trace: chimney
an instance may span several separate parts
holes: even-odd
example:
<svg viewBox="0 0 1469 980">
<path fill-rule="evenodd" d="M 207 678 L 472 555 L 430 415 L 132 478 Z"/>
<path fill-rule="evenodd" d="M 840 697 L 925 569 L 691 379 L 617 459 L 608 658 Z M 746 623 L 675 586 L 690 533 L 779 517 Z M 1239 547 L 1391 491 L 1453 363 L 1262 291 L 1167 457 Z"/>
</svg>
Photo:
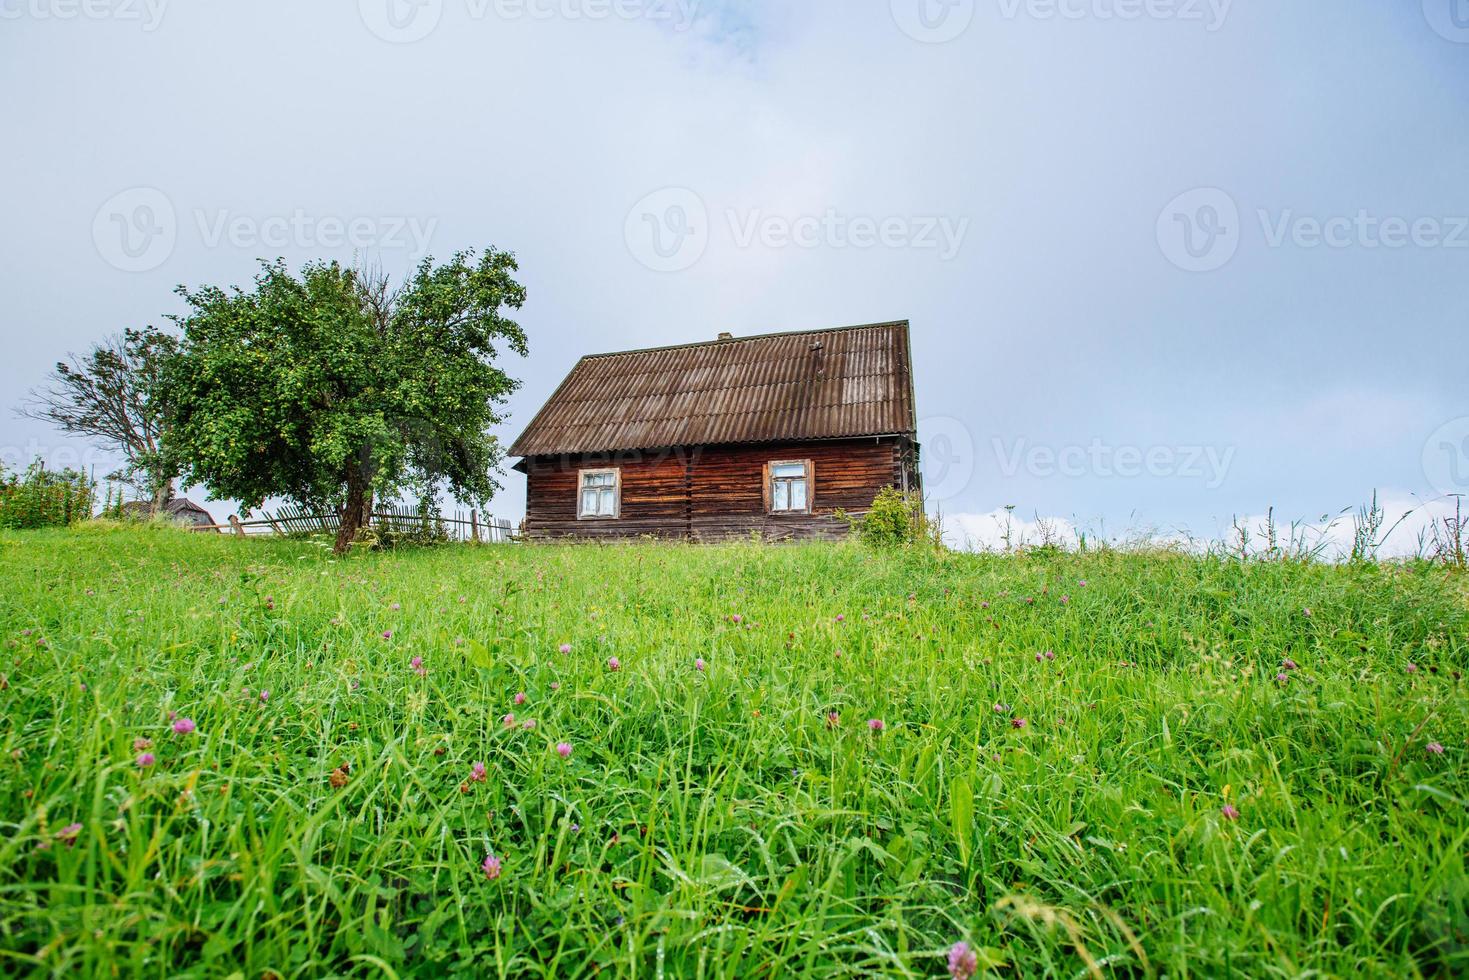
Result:
<svg viewBox="0 0 1469 980">
<path fill-rule="evenodd" d="M 719 341 L 729 341 L 734 339 L 732 333 L 726 332 L 719 332 L 717 339 Z"/>
</svg>

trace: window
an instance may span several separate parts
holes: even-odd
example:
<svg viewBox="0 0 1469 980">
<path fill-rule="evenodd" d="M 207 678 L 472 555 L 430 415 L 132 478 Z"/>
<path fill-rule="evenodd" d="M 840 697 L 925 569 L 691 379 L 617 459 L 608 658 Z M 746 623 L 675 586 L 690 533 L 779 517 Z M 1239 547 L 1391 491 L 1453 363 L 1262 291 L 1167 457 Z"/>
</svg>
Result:
<svg viewBox="0 0 1469 980">
<path fill-rule="evenodd" d="M 774 513 L 809 513 L 811 493 L 811 461 L 776 461 L 767 464 L 769 510 Z"/>
<path fill-rule="evenodd" d="M 616 469 L 580 470 L 578 519 L 614 519 L 620 515 L 620 471 Z"/>
</svg>

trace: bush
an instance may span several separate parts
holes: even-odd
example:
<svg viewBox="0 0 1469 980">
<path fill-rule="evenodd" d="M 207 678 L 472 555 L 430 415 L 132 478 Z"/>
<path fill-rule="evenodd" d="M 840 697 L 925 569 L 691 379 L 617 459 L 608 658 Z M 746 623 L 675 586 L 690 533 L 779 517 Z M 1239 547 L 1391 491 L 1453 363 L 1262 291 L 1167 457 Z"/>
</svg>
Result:
<svg viewBox="0 0 1469 980">
<path fill-rule="evenodd" d="M 94 485 L 84 474 L 70 469 L 49 472 L 38 458 L 27 469 L 23 475 L 11 474 L 0 480 L 0 528 L 19 529 L 65 526 L 92 517 Z"/>
<path fill-rule="evenodd" d="M 879 492 L 866 515 L 856 522 L 857 535 L 864 543 L 876 547 L 892 547 L 907 546 L 930 538 L 930 526 L 923 509 L 921 497 L 915 494 L 901 492 L 892 487 L 886 487 Z"/>
</svg>

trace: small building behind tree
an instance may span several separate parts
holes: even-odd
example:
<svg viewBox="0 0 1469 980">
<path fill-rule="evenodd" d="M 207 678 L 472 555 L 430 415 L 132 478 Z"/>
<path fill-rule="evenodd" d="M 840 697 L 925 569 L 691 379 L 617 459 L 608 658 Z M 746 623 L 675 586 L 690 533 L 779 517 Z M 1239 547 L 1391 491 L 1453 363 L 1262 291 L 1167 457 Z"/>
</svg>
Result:
<svg viewBox="0 0 1469 980">
<path fill-rule="evenodd" d="M 161 518 L 187 526 L 214 529 L 216 525 L 214 519 L 204 507 L 188 499 L 173 497 L 162 507 Z M 137 519 L 151 519 L 160 512 L 150 501 L 135 501 L 122 504 L 121 509 L 124 516 Z"/>
<path fill-rule="evenodd" d="M 757 535 L 770 540 L 842 537 L 849 525 L 834 514 L 862 515 L 883 487 L 919 491 L 918 452 L 908 322 L 898 322 L 737 338 L 725 333 L 714 341 L 582 357 L 509 451 L 528 480 L 524 537 L 530 540 L 569 538 L 614 539 L 645 536 L 700 541 Z"/>
</svg>

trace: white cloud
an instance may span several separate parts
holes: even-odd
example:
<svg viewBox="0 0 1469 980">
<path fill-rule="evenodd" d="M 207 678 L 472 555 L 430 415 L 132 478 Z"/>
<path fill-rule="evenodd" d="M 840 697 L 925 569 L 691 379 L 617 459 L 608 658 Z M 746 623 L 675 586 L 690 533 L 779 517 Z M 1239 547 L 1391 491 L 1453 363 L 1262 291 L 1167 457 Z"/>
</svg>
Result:
<svg viewBox="0 0 1469 980">
<path fill-rule="evenodd" d="M 1381 512 L 1381 524 L 1371 539 L 1376 542 L 1378 558 L 1402 558 L 1431 553 L 1435 525 L 1443 533 L 1443 520 L 1455 518 L 1455 501 L 1446 497 L 1426 501 L 1410 494 L 1394 492 L 1379 496 L 1378 505 Z M 1290 521 L 1274 514 L 1276 538 L 1282 548 L 1310 551 L 1325 559 L 1339 559 L 1351 556 L 1360 512 L 1358 508 L 1349 508 L 1319 519 Z M 1270 515 L 1256 514 L 1239 518 L 1235 523 L 1248 534 L 1250 550 L 1263 550 L 1267 547 Z M 1221 532 L 1231 547 L 1237 544 L 1238 534 L 1232 527 Z"/>
<path fill-rule="evenodd" d="M 1062 518 L 1033 516 L 1030 520 L 1001 508 L 984 514 L 962 513 L 942 515 L 945 543 L 953 548 L 978 551 L 1001 551 L 1007 548 L 1032 547 L 1047 543 L 1073 548 L 1079 541 L 1072 521 Z"/>
<path fill-rule="evenodd" d="M 1293 519 L 1277 514 L 1248 514 L 1200 535 L 1185 529 L 1166 530 L 1145 526 L 1129 527 L 1119 535 L 1107 535 L 1063 517 L 1033 515 L 1029 518 L 998 508 L 990 512 L 942 514 L 945 542 L 952 548 L 974 551 L 995 551 L 1037 546 L 1048 542 L 1075 549 L 1082 538 L 1116 547 L 1157 546 L 1201 551 L 1210 547 L 1237 550 L 1242 528 L 1249 553 L 1258 554 L 1268 550 L 1273 529 L 1275 545 L 1285 552 L 1312 555 L 1324 560 L 1338 560 L 1351 556 L 1360 514 L 1359 508 L 1349 508 L 1315 519 Z M 1393 559 L 1432 554 L 1435 527 L 1442 537 L 1446 520 L 1456 520 L 1456 501 L 1449 497 L 1425 501 L 1409 493 L 1395 491 L 1378 497 L 1381 521 L 1372 537 L 1378 559 Z"/>
</svg>

